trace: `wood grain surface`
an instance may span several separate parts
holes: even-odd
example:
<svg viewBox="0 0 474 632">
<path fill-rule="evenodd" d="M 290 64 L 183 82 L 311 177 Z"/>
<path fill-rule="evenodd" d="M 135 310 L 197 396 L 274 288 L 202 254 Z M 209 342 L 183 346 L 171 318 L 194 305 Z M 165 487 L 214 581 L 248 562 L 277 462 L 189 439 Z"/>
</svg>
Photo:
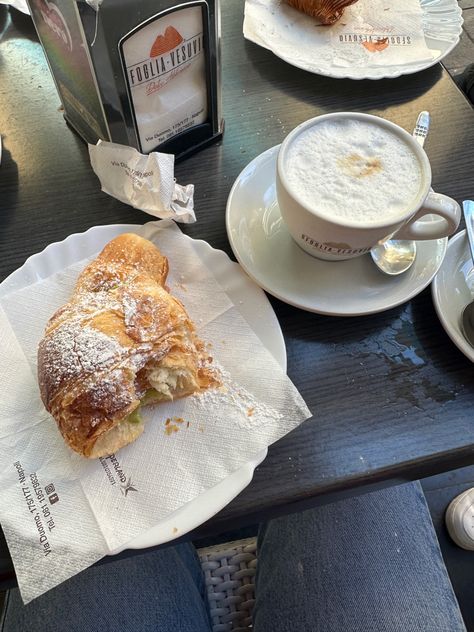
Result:
<svg viewBox="0 0 474 632">
<path fill-rule="evenodd" d="M 218 515 L 198 531 L 199 535 L 213 533 L 373 488 L 417 478 L 474 462 L 474 389 L 472 364 L 457 350 L 439 324 L 428 289 L 407 304 L 374 316 L 341 318 L 313 315 L 270 298 L 284 333 L 288 357 L 288 372 L 315 416 L 273 446 L 248 488 Z M 245 40 L 242 35 L 243 1 L 229 0 L 222 2 L 223 107 L 226 126 L 223 141 L 176 165 L 178 182 L 195 184 L 196 223 L 182 227 L 184 232 L 232 255 L 225 231 L 225 202 L 235 178 L 251 159 L 277 143 L 296 125 L 317 114 L 347 110 L 368 112 L 382 116 L 411 131 L 419 110 L 430 110 L 433 124 L 425 148 L 432 164 L 434 188 L 460 201 L 473 196 L 474 114 L 471 106 L 439 64 L 420 73 L 391 80 L 371 81 L 336 80 L 309 74 L 276 58 L 272 53 Z M 98 224 L 145 223 L 152 218 L 100 192 L 99 183 L 90 166 L 87 147 L 66 124 L 60 110 L 60 102 L 40 46 L 28 18 L 1 5 L 0 14 L 0 131 L 4 143 L 0 177 L 0 281 L 24 262 L 27 257 L 54 242 Z M 12 578 L 12 568 L 6 548 L 0 537 L 0 579 Z"/>
</svg>

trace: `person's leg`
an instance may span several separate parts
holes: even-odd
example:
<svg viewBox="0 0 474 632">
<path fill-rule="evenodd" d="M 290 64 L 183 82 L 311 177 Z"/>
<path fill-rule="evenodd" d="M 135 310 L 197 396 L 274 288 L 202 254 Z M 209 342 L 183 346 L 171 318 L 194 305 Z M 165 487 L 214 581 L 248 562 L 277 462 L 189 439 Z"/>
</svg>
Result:
<svg viewBox="0 0 474 632">
<path fill-rule="evenodd" d="M 90 568 L 24 606 L 17 589 L 8 592 L 3 621 L 0 625 L 0 632 L 118 632 L 210 632 L 211 628 L 203 576 L 196 552 L 192 544 L 183 544 L 161 550 Z"/>
<path fill-rule="evenodd" d="M 466 632 L 453 590 L 443 562 L 427 506 L 419 482 L 386 489 L 274 520 L 265 525 L 259 532 L 254 632 Z"/>
</svg>

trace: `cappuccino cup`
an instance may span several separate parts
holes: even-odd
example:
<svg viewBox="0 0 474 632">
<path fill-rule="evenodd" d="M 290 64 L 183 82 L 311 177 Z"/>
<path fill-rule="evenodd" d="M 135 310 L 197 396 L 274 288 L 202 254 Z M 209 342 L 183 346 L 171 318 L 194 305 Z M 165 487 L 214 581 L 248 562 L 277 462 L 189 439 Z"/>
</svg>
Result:
<svg viewBox="0 0 474 632">
<path fill-rule="evenodd" d="M 361 113 L 342 112 L 318 116 L 303 123 L 290 132 L 281 145 L 277 159 L 276 192 L 282 218 L 295 242 L 310 255 L 327 260 L 343 260 L 363 255 L 381 240 L 388 238 L 407 240 L 427 240 L 445 237 L 454 233 L 460 223 L 461 209 L 455 200 L 431 190 L 431 168 L 426 153 L 410 134 L 395 124 L 379 117 Z"/>
</svg>

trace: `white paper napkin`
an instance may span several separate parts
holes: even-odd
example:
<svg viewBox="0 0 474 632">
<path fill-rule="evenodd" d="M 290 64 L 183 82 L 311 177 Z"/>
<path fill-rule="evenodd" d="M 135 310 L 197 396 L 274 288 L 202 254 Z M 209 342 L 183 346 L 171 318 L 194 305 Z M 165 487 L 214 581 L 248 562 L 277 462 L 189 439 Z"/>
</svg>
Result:
<svg viewBox="0 0 474 632">
<path fill-rule="evenodd" d="M 422 20 L 422 11 L 419 0 L 361 0 L 345 9 L 342 18 L 332 26 L 321 25 L 317 20 L 290 6 L 283 0 L 245 0 L 244 37 L 275 52 L 285 59 L 311 71 L 315 68 L 399 66 L 431 60 L 432 54 L 425 41 Z"/>
<path fill-rule="evenodd" d="M 67 448 L 52 419 L 40 403 L 36 378 L 36 349 L 47 319 L 69 297 L 77 274 L 85 266 L 85 260 L 43 281 L 3 297 L 0 302 L 0 380 L 2 387 L 0 406 L 0 519 L 15 566 L 22 597 L 27 602 L 87 567 L 106 554 L 148 530 L 159 521 L 217 484 L 262 450 L 308 418 L 310 413 L 298 392 L 234 306 L 196 252 L 192 240 L 184 237 L 173 222 L 156 222 L 148 235 L 170 260 L 169 284 L 175 295 L 182 300 L 197 325 L 200 336 L 210 344 L 213 357 L 222 367 L 229 393 L 212 391 L 145 410 L 145 432 L 137 441 L 111 457 L 97 461 L 84 459 Z M 180 533 L 169 533 L 169 539 L 177 537 Z M 171 424 L 177 431 L 166 430 Z"/>
<path fill-rule="evenodd" d="M 433 55 L 426 44 L 422 20 L 423 14 L 419 0 L 360 0 L 356 4 L 349 6 L 345 11 L 342 17 L 333 27 L 330 34 L 334 65 L 346 67 L 357 66 L 367 67 L 376 66 L 399 66 L 431 60 Z"/>
<path fill-rule="evenodd" d="M 193 201 L 194 185 L 190 184 L 183 186 L 176 183 L 174 177 L 174 155 L 152 152 L 147 155 L 142 154 L 132 147 L 100 140 L 96 145 L 89 144 L 89 152 L 92 168 L 100 180 L 102 191 L 123 202 L 162 219 L 171 218 L 178 222 L 189 223 L 196 221 Z"/>
</svg>

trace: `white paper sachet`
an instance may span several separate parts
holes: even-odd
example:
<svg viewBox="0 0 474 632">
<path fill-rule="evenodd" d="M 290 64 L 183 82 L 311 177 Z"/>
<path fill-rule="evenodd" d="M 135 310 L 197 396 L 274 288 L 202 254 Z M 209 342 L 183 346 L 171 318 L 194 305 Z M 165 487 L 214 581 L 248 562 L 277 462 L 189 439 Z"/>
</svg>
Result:
<svg viewBox="0 0 474 632">
<path fill-rule="evenodd" d="M 68 449 L 53 419 L 46 413 L 39 397 L 36 375 L 36 349 L 47 320 L 70 296 L 76 279 L 88 260 L 79 261 L 44 280 L 2 297 L 0 301 L 0 380 L 2 384 L 0 403 L 0 520 L 10 549 L 23 599 L 27 602 L 42 594 L 133 539 L 146 533 L 160 521 L 166 520 L 168 526 L 160 528 L 159 539 L 166 541 L 181 535 L 173 516 L 188 503 L 193 502 L 193 525 L 197 515 L 207 519 L 210 500 L 201 500 L 202 495 L 244 466 L 264 449 L 306 420 L 311 415 L 295 387 L 247 322 L 239 305 L 233 303 L 206 264 L 210 255 L 195 246 L 172 221 L 150 223 L 137 229 L 138 233 L 154 242 L 170 260 L 169 286 L 184 305 L 197 326 L 199 335 L 208 343 L 215 363 L 222 367 L 226 391 L 213 391 L 142 409 L 146 422 L 143 436 L 111 457 L 98 460 L 86 459 Z M 229 285 L 238 285 L 240 279 L 229 271 Z M 252 311 L 260 309 L 249 296 Z"/>
<path fill-rule="evenodd" d="M 174 176 L 174 155 L 154 152 L 147 155 L 141 154 L 134 148 L 124 145 L 99 140 L 96 146 L 89 144 L 89 153 L 92 167 L 101 182 L 101 190 L 122 202 L 162 219 L 172 219 L 178 222 L 191 223 L 196 221 L 193 206 L 194 185 L 190 184 L 183 186 L 176 183 Z"/>
</svg>

